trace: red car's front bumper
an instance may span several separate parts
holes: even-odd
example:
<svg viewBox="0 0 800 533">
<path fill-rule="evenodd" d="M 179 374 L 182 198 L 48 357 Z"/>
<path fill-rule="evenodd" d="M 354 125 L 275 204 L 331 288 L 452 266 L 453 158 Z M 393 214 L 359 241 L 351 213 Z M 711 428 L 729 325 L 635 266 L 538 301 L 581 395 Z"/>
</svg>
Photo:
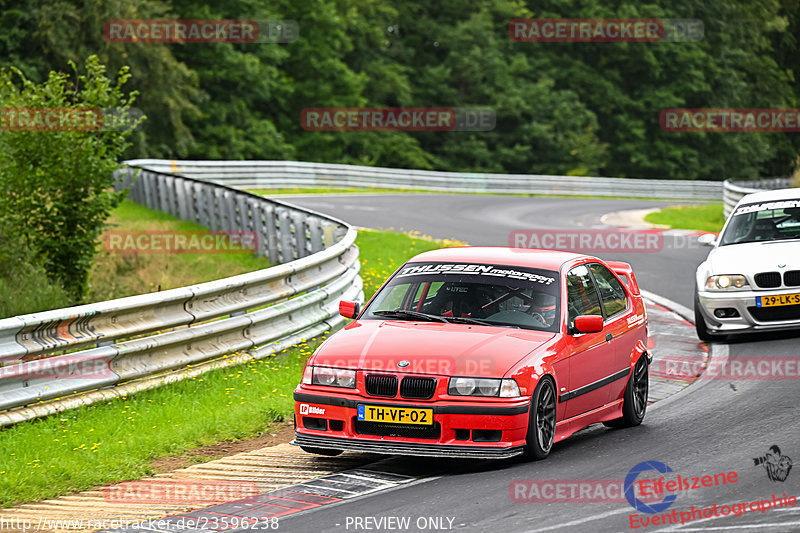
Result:
<svg viewBox="0 0 800 533">
<path fill-rule="evenodd" d="M 294 393 L 295 405 L 296 437 L 292 444 L 307 447 L 399 455 L 431 456 L 436 457 L 505 459 L 523 453 L 529 417 L 530 398 L 486 399 L 471 398 L 460 402 L 439 400 L 431 401 L 416 401 L 399 398 L 377 398 L 355 394 L 331 393 L 305 389 L 301 385 Z M 360 404 L 393 407 L 433 408 L 433 426 L 420 426 L 358 421 L 356 408 Z"/>
</svg>

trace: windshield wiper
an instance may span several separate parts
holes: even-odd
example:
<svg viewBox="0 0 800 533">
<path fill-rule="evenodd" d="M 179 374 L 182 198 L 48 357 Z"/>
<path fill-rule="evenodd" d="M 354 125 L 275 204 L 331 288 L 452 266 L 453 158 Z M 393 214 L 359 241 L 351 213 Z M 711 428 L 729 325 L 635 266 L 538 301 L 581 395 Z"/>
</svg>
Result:
<svg viewBox="0 0 800 533">
<path fill-rule="evenodd" d="M 498 324 L 488 322 L 472 318 L 466 317 L 457 317 L 446 317 L 451 322 L 457 322 L 473 324 L 493 326 L 498 325 Z"/>
<path fill-rule="evenodd" d="M 373 312 L 374 315 L 390 317 L 391 318 L 403 318 L 401 317 L 416 319 L 420 319 L 430 321 L 449 323 L 449 319 L 444 317 L 414 311 L 404 310 L 383 310 Z"/>
</svg>

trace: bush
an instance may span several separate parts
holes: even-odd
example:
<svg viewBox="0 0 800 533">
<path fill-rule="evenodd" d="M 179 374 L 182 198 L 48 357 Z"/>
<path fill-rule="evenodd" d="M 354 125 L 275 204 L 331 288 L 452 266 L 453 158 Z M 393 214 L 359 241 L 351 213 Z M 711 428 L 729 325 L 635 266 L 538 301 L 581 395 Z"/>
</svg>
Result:
<svg viewBox="0 0 800 533">
<path fill-rule="evenodd" d="M 18 239 L 14 239 L 0 229 L 0 318 L 36 312 L 49 309 L 69 306 L 71 297 L 58 284 L 50 281 L 44 268 L 36 262 L 33 252 Z"/>
<path fill-rule="evenodd" d="M 129 77 L 126 67 L 120 71 L 115 85 L 105 75 L 105 68 L 94 55 L 85 62 L 85 74 L 79 74 L 73 63 L 74 79 L 63 73 L 52 72 L 45 82 L 36 84 L 28 80 L 18 68 L 0 71 L 0 96 L 3 130 L 0 142 L 0 223 L 34 255 L 35 263 L 43 266 L 50 280 L 64 288 L 75 303 L 79 302 L 86 293 L 88 271 L 92 263 L 96 242 L 111 211 L 122 200 L 123 194 L 114 192 L 112 172 L 119 168 L 118 161 L 128 145 L 126 139 L 143 118 L 130 119 L 132 103 L 136 94 L 124 98 L 121 89 Z M 30 120 L 18 119 L 20 109 L 41 110 L 54 108 L 98 114 L 102 119 L 97 129 L 58 125 L 54 130 Z"/>
</svg>

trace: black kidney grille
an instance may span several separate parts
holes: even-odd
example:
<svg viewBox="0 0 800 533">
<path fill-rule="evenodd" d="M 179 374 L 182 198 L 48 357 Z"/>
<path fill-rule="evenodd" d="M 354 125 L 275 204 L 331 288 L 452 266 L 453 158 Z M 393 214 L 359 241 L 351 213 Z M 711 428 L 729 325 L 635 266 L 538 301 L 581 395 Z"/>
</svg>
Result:
<svg viewBox="0 0 800 533">
<path fill-rule="evenodd" d="M 787 286 L 800 286 L 800 270 L 791 270 L 793 271 L 788 271 L 784 273 L 784 284 Z"/>
<path fill-rule="evenodd" d="M 781 286 L 781 276 L 779 272 L 763 272 L 755 275 L 754 277 L 756 285 L 762 288 L 773 288 Z"/>
<path fill-rule="evenodd" d="M 400 389 L 400 394 L 403 398 L 412 399 L 429 399 L 433 397 L 436 387 L 436 380 L 432 378 L 408 377 L 404 377 L 401 382 Z"/>
<path fill-rule="evenodd" d="M 365 386 L 367 394 L 374 396 L 391 397 L 395 397 L 397 393 L 398 380 L 396 376 L 392 375 L 380 375 L 372 374 L 365 377 Z"/>
</svg>

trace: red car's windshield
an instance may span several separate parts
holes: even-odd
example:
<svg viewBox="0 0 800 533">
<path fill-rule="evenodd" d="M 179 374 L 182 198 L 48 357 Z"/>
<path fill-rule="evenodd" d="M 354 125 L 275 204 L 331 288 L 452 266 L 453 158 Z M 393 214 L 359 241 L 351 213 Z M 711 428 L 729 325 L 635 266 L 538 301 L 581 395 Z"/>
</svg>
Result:
<svg viewBox="0 0 800 533">
<path fill-rule="evenodd" d="M 376 296 L 360 318 L 374 319 L 421 320 L 472 323 L 552 331 L 558 331 L 559 301 L 558 273 L 552 271 L 511 266 L 470 263 L 409 263 L 403 267 Z"/>
</svg>

